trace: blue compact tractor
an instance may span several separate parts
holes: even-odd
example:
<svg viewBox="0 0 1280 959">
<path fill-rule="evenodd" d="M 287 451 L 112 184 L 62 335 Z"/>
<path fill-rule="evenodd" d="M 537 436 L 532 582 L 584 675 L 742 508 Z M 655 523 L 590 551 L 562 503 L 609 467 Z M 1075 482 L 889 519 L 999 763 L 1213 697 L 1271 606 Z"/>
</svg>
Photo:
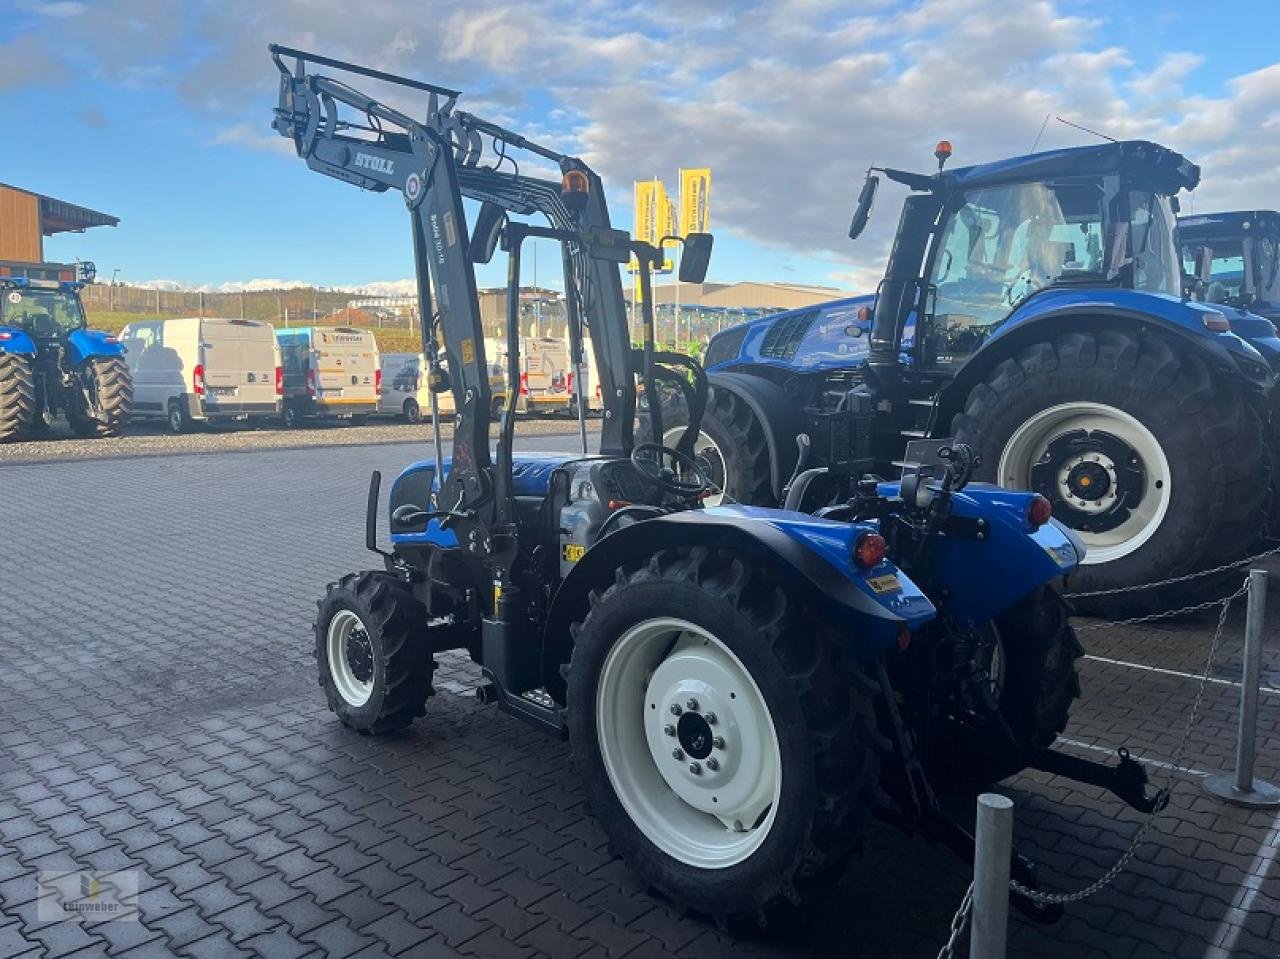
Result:
<svg viewBox="0 0 1280 959">
<path fill-rule="evenodd" d="M 458 415 L 448 458 L 436 433 L 434 455 L 405 469 L 391 484 L 388 507 L 391 550 L 380 549 L 381 479 L 374 473 L 367 502 L 366 545 L 380 557 L 379 568 L 343 575 L 324 591 L 313 630 L 319 685 L 340 722 L 366 736 L 400 730 L 428 711 L 436 655 L 462 650 L 482 668 L 479 700 L 569 742 L 588 800 L 615 850 L 658 892 L 717 919 L 766 922 L 828 886 L 857 846 L 870 815 L 881 814 L 972 856 L 972 838 L 940 810 L 935 789 L 977 786 L 1031 765 L 1104 785 L 1137 807 L 1151 809 L 1141 767 L 1126 758 L 1111 768 L 1051 751 L 1079 689 L 1075 663 L 1081 651 L 1056 586 L 1085 553 L 1077 536 L 1052 519 L 1047 499 L 969 482 L 975 462 L 967 448 L 936 443 L 916 454 L 920 464 L 896 484 L 861 476 L 841 499 L 816 512 L 705 503 L 716 488 L 691 451 L 707 396 L 707 378 L 696 361 L 655 349 L 651 291 L 644 289 L 644 349 L 632 352 L 618 266 L 636 256 L 643 284 L 663 251 L 610 228 L 601 180 L 585 164 L 454 108 L 457 92 L 303 52 L 272 47 L 282 80 L 274 125 L 312 169 L 369 191 L 397 191 L 410 212 L 431 395 L 450 390 Z M 530 236 L 560 241 L 573 364 L 579 370 L 588 330 L 605 398 L 600 453 L 526 454 L 515 452 L 516 394 L 508 393 L 491 450 L 491 384 L 473 271 L 502 245 L 510 266 L 506 322 L 508 382 L 519 380 L 519 281 L 522 242 Z M 661 383 L 685 396 L 691 420 L 671 445 L 635 443 L 637 379 L 655 396 Z M 420 122 L 310 68 L 313 63 L 410 87 L 430 106 Z M 712 237 L 694 233 L 685 239 L 681 279 L 698 283 L 705 273 Z M 831 476 L 815 466 L 794 476 L 792 507 Z M 559 183 L 532 173 L 524 151 L 560 168 Z M 646 416 L 652 435 L 665 436 L 660 403 Z M 1015 856 L 1015 876 L 1032 883 L 1028 864 Z M 470 230 L 463 198 L 481 203 Z"/>
<path fill-rule="evenodd" d="M 133 388 L 122 345 L 110 334 L 88 329 L 79 293 L 81 286 L 72 267 L 49 264 L 4 263 L 0 265 L 0 442 L 19 440 L 48 427 L 57 413 L 62 412 L 75 432 L 83 437 L 115 436 L 132 412 Z"/>
<path fill-rule="evenodd" d="M 1196 187 L 1200 170 L 1178 154 L 1149 142 L 1116 142 L 1044 153 L 945 171 L 950 145 L 940 143 L 938 173 L 930 175 L 888 169 L 875 171 L 909 189 L 883 281 L 876 294 L 784 313 L 722 331 L 704 354 L 712 392 L 694 452 L 731 500 L 776 505 L 791 474 L 809 465 L 833 466 L 854 480 L 867 470 L 894 476 L 907 465 L 906 446 L 914 438 L 955 436 L 978 453 L 977 477 L 1046 497 L 1057 521 L 1077 532 L 1090 551 L 1070 585 L 1089 593 L 1157 581 L 1239 559 L 1261 531 L 1270 483 L 1263 434 L 1277 348 L 1274 328 L 1219 302 L 1200 302 L 1183 295 L 1181 256 L 1175 242 L 1176 193 Z M 1089 598 L 1088 607 L 1113 614 L 1160 608 L 1170 597 L 1159 589 Z M 872 173 L 862 191 L 849 235 L 857 237 L 867 224 L 880 178 Z M 681 403 L 672 402 L 666 420 L 668 440 L 689 421 Z M 818 504 L 847 494 L 847 484 L 826 483 L 811 492 Z M 1274 285 L 1274 270 L 1249 277 L 1249 283 Z"/>
</svg>

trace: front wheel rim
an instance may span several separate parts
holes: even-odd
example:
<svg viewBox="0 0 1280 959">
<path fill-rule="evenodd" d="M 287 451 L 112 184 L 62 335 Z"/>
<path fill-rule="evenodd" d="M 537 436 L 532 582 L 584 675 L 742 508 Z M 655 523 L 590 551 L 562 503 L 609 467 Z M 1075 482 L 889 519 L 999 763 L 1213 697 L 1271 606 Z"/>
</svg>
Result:
<svg viewBox="0 0 1280 959">
<path fill-rule="evenodd" d="M 704 431 L 699 431 L 695 441 L 693 459 L 698 462 L 706 476 L 713 483 L 713 492 L 701 500 L 707 507 L 720 505 L 725 500 L 727 481 L 727 472 L 724 455 L 716 442 Z M 685 427 L 672 427 L 664 432 L 662 445 L 673 450 L 685 431 Z"/>
<path fill-rule="evenodd" d="M 1087 547 L 1084 566 L 1116 561 L 1135 552 L 1155 534 L 1167 514 L 1172 493 L 1171 470 L 1161 444 L 1144 424 L 1130 414 L 1106 404 L 1080 401 L 1050 407 L 1031 416 L 1013 433 L 1002 452 L 997 469 L 998 484 L 1013 489 L 1033 489 L 1051 500 L 1054 518 L 1075 529 Z"/>
<path fill-rule="evenodd" d="M 330 674 L 337 692 L 350 706 L 359 707 L 367 703 L 373 693 L 373 650 L 368 631 L 360 617 L 351 609 L 338 610 L 331 620 L 326 634 L 326 653 Z"/>
<path fill-rule="evenodd" d="M 708 630 L 682 619 L 659 618 L 642 621 L 624 632 L 607 655 L 597 687 L 596 716 L 598 744 L 605 769 L 617 798 L 636 827 L 662 852 L 686 865 L 707 869 L 725 869 L 749 858 L 769 836 L 776 818 L 782 783 L 781 751 L 773 719 L 759 687 L 737 656 Z"/>
</svg>

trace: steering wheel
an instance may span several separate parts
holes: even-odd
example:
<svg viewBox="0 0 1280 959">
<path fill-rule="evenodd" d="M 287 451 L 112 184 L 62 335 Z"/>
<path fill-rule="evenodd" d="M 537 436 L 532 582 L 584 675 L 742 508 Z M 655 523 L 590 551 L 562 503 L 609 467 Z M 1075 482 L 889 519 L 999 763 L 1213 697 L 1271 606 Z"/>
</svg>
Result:
<svg viewBox="0 0 1280 959">
<path fill-rule="evenodd" d="M 714 486 L 699 463 L 692 458 L 670 448 L 657 443 L 645 443 L 634 446 L 630 458 L 631 464 L 645 480 L 662 490 L 687 498 L 697 497 L 711 490 Z M 675 465 L 680 468 L 680 472 L 663 464 L 666 457 Z M 656 454 L 656 459 L 649 458 L 645 454 Z M 679 479 L 680 475 L 690 479 Z"/>
</svg>

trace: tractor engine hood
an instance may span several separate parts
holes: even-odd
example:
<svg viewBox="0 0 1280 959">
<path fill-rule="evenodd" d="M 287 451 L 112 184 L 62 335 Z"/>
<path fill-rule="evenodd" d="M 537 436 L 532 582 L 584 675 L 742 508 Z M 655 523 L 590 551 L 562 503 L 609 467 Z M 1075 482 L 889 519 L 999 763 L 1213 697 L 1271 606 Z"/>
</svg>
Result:
<svg viewBox="0 0 1280 959">
<path fill-rule="evenodd" d="M 869 350 L 869 333 L 874 295 L 863 295 L 772 315 L 724 330 L 711 339 L 705 355 L 705 364 L 708 371 L 727 370 L 739 365 L 758 364 L 808 372 L 836 369 L 846 370 L 865 363 Z"/>
</svg>

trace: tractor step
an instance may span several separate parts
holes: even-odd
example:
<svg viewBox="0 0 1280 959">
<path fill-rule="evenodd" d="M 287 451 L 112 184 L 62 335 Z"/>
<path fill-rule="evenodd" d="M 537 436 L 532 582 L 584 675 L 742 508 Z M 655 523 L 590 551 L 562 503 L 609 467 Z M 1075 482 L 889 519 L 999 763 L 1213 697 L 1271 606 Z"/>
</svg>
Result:
<svg viewBox="0 0 1280 959">
<path fill-rule="evenodd" d="M 476 698 L 482 704 L 497 704 L 498 708 L 540 730 L 562 740 L 567 740 L 568 732 L 562 711 L 552 697 L 541 689 L 518 694 L 509 693 L 498 684 L 488 669 L 484 669 L 485 682 L 476 688 Z"/>
</svg>

